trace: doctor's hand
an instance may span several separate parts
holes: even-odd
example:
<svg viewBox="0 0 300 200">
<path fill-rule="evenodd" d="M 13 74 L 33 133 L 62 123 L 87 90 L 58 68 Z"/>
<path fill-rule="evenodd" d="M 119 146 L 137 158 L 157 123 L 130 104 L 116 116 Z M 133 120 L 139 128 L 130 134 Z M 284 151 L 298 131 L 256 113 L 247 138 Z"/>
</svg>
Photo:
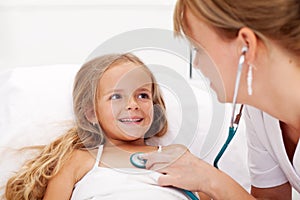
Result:
<svg viewBox="0 0 300 200">
<path fill-rule="evenodd" d="M 193 155 L 189 151 L 185 146 L 181 145 L 172 145 L 163 147 L 161 152 L 157 152 L 149 153 L 143 155 L 143 159 L 147 159 L 146 168 L 157 171 L 163 174 L 158 180 L 158 184 L 162 186 L 173 186 L 197 192 L 206 191 L 206 185 L 210 183 L 210 180 L 216 176 L 218 176 L 219 171 L 204 161 Z"/>
<path fill-rule="evenodd" d="M 157 183 L 161 186 L 172 186 L 192 191 L 201 192 L 214 199 L 230 200 L 251 199 L 256 199 L 229 176 L 216 168 L 190 153 L 186 147 L 182 145 L 171 145 L 169 146 L 163 147 L 161 152 L 156 152 L 144 154 L 141 158 L 147 159 L 146 166 L 147 169 L 155 170 L 163 174 L 159 178 Z"/>
</svg>

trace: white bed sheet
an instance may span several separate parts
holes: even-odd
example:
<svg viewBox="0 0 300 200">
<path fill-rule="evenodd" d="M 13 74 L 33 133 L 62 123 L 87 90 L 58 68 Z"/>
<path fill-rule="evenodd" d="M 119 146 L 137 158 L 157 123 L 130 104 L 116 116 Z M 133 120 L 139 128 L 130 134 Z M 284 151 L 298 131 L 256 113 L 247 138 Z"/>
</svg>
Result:
<svg viewBox="0 0 300 200">
<path fill-rule="evenodd" d="M 10 175 L 18 168 L 25 159 L 32 156 L 30 152 L 26 154 L 22 154 L 17 151 L 18 148 L 30 145 L 37 145 L 46 144 L 65 131 L 72 126 L 73 115 L 72 108 L 72 100 L 71 96 L 74 76 L 81 65 L 73 64 L 65 65 L 54 65 L 16 68 L 0 74 L 0 136 L 0 185 L 2 186 Z M 241 184 L 247 189 L 249 189 L 249 175 L 246 166 L 246 145 L 243 124 L 236 138 L 229 147 L 222 160 L 220 166 Z M 198 155 L 205 140 L 210 126 L 212 113 L 211 100 L 211 95 L 191 82 L 190 85 L 194 92 L 197 98 L 199 116 L 198 121 L 197 133 L 194 139 L 188 146 L 193 154 Z M 167 108 L 167 114 L 169 122 L 169 131 L 165 136 L 159 139 L 153 139 L 150 143 L 159 143 L 163 145 L 172 143 L 177 135 L 182 122 L 181 114 L 183 109 L 186 112 L 196 107 L 189 105 L 182 105 L 176 100 L 176 96 L 164 88 L 162 88 Z M 214 150 L 207 150 L 208 153 L 204 159 L 211 163 L 214 157 L 225 139 L 227 127 L 224 130 L 216 140 L 216 144 Z M 0 196 L 3 192 L 3 187 L 0 191 Z M 224 119 L 225 123 L 228 119 Z"/>
</svg>

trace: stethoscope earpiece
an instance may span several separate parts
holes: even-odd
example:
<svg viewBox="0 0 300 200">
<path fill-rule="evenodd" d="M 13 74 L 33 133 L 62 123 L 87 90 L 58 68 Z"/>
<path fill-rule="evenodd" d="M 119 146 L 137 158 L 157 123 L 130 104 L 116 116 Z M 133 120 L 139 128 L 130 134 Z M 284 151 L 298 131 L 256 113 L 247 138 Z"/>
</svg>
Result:
<svg viewBox="0 0 300 200">
<path fill-rule="evenodd" d="M 243 46 L 242 48 L 242 52 L 241 50 L 242 54 L 243 54 L 247 52 L 248 51 L 248 47 L 247 46 Z"/>
</svg>

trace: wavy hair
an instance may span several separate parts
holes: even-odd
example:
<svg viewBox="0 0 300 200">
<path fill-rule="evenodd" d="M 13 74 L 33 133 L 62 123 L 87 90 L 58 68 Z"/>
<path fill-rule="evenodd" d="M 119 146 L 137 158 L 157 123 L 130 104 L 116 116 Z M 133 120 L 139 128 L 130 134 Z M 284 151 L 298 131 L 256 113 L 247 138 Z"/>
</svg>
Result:
<svg viewBox="0 0 300 200">
<path fill-rule="evenodd" d="M 93 125 L 86 117 L 86 112 L 91 108 L 96 109 L 96 96 L 98 83 L 104 72 L 111 66 L 129 62 L 143 66 L 146 71 L 150 76 L 152 81 L 153 104 L 160 107 L 161 115 L 159 116 L 160 120 L 153 120 L 152 126 L 156 122 L 161 123 L 160 128 L 156 134 L 156 136 L 161 136 L 165 134 L 167 130 L 167 123 L 165 113 L 165 104 L 155 78 L 151 72 L 138 57 L 128 53 L 126 54 L 111 54 L 98 57 L 84 64 L 78 72 L 75 78 L 73 90 L 73 108 L 75 116 L 75 127 L 71 129 L 48 145 L 42 146 L 38 156 L 25 162 L 21 169 L 13 176 L 8 181 L 6 185 L 5 196 L 7 200 L 20 200 L 43 199 L 46 189 L 49 180 L 57 174 L 65 163 L 68 160 L 75 149 L 87 150 L 94 149 L 105 142 L 105 137 L 100 124 Z"/>
<path fill-rule="evenodd" d="M 260 39 L 266 42 L 266 38 L 271 39 L 295 55 L 299 55 L 300 51 L 300 0 L 273 0 L 271 1 L 255 0 L 178 0 L 174 12 L 174 29 L 179 36 L 182 32 L 186 35 L 189 35 L 185 17 L 185 10 L 189 9 L 194 15 L 203 20 L 213 27 L 216 31 L 220 33 L 219 35 L 226 39 L 230 39 L 236 37 L 239 30 L 243 27 L 248 27 L 253 30 Z"/>
</svg>

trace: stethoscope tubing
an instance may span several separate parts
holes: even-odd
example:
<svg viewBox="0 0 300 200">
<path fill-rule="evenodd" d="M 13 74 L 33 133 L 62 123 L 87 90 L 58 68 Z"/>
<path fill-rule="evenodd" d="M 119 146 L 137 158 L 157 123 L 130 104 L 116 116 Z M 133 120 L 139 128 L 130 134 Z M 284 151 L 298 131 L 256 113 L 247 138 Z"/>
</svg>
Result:
<svg viewBox="0 0 300 200">
<path fill-rule="evenodd" d="M 224 153 L 227 148 L 229 144 L 232 140 L 238 128 L 239 122 L 239 120 L 235 120 L 238 122 L 235 122 L 234 118 L 235 114 L 237 98 L 238 91 L 240 83 L 240 80 L 244 62 L 245 62 L 245 54 L 248 49 L 247 47 L 243 47 L 242 52 L 242 54 L 239 60 L 236 78 L 234 92 L 232 104 L 233 106 L 232 111 L 230 124 L 228 132 L 228 136 L 226 140 L 221 149 L 214 160 L 214 164 L 213 164 L 218 170 L 218 163 L 220 159 Z M 242 106 L 239 114 L 239 118 L 240 117 L 242 110 Z M 234 123 L 236 123 L 236 127 L 234 127 Z"/>
</svg>

